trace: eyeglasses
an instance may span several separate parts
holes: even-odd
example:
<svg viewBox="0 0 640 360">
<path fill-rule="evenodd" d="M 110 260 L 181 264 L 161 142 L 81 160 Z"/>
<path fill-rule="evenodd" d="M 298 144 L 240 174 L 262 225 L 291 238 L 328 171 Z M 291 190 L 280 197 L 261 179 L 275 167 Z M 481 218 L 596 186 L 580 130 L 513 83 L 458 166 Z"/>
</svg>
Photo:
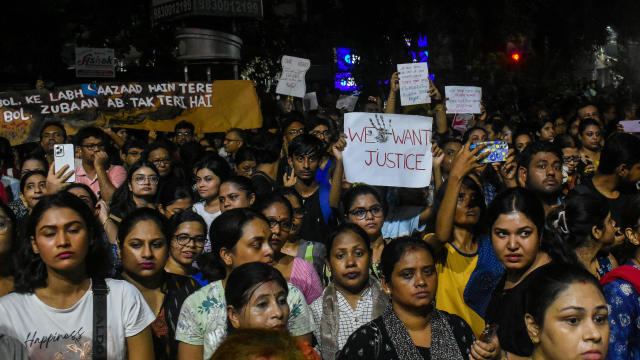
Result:
<svg viewBox="0 0 640 360">
<path fill-rule="evenodd" d="M 185 246 L 189 244 L 189 242 L 193 241 L 194 245 L 199 248 L 200 247 L 204 247 L 205 240 L 205 236 L 204 235 L 200 235 L 193 237 L 187 234 L 183 233 L 182 233 L 175 236 L 176 242 L 181 246 Z"/>
<path fill-rule="evenodd" d="M 91 151 L 93 151 L 99 149 L 104 149 L 105 146 L 104 143 L 96 143 L 92 144 L 86 144 L 81 146 Z"/>
<path fill-rule="evenodd" d="M 364 220 L 366 216 L 369 211 L 374 217 L 380 217 L 382 214 L 382 207 L 383 206 L 375 205 L 368 209 L 362 208 L 357 208 L 349 211 L 349 215 L 350 214 L 360 220 Z"/>
<path fill-rule="evenodd" d="M 155 175 L 151 175 L 147 176 L 143 175 L 137 175 L 134 177 L 134 181 L 139 185 L 143 185 L 145 182 L 149 181 L 148 182 L 153 185 L 158 184 L 159 180 L 159 177 Z"/>
<path fill-rule="evenodd" d="M 11 223 L 10 219 L 6 217 L 2 216 L 0 216 L 0 233 L 5 233 L 8 229 Z"/>
<path fill-rule="evenodd" d="M 291 221 L 289 220 L 283 220 L 279 221 L 275 219 L 269 217 L 268 221 L 269 227 L 272 229 L 276 227 L 277 224 L 280 228 L 280 229 L 288 232 L 292 230 L 293 229 L 293 225 Z"/>
<path fill-rule="evenodd" d="M 171 161 L 170 159 L 160 159 L 151 161 L 156 167 L 163 165 L 168 165 L 172 162 Z"/>
<path fill-rule="evenodd" d="M 175 135 L 178 137 L 188 137 L 192 135 L 192 133 L 190 132 L 177 132 Z"/>
<path fill-rule="evenodd" d="M 328 130 L 324 130 L 326 131 L 312 131 L 310 134 L 316 137 L 322 136 L 323 137 L 329 137 L 330 133 Z"/>
<path fill-rule="evenodd" d="M 573 156 L 563 156 L 563 162 L 567 163 L 572 162 L 579 162 L 581 161 L 581 157 L 579 155 L 575 155 Z"/>
<path fill-rule="evenodd" d="M 302 128 L 298 129 L 291 129 L 287 131 L 288 134 L 292 136 L 300 135 L 304 133 L 304 129 Z"/>
</svg>

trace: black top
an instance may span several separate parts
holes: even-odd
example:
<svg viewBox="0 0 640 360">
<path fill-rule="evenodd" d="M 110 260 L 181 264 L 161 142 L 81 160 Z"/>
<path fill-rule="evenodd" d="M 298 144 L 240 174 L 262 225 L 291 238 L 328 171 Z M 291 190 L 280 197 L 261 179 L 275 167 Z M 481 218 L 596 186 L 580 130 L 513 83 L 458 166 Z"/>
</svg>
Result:
<svg viewBox="0 0 640 360">
<path fill-rule="evenodd" d="M 388 334 L 381 316 L 370 322 L 362 326 L 349 337 L 343 348 L 336 355 L 336 360 L 359 360 L 363 359 L 370 360 L 382 359 L 387 360 L 400 360 L 389 335 Z M 456 315 L 451 314 L 441 311 L 446 317 L 460 351 L 464 359 L 467 358 L 475 338 L 469 325 L 461 318 Z M 422 347 L 417 347 L 418 351 L 425 360 L 430 360 L 431 356 L 430 349 Z M 375 346 L 376 342 L 380 346 Z M 378 328 L 379 332 L 374 329 Z"/>
<path fill-rule="evenodd" d="M 269 194 L 275 191 L 278 184 L 265 173 L 261 171 L 256 171 L 253 175 L 251 179 L 252 184 L 257 198 L 259 198 L 267 194 Z"/>
<path fill-rule="evenodd" d="M 547 264 L 540 267 L 532 272 L 516 286 L 507 290 L 504 289 L 506 278 L 506 273 L 495 289 L 493 293 L 486 312 L 485 320 L 487 324 L 495 324 L 499 325 L 497 333 L 500 343 L 502 349 L 513 354 L 524 357 L 530 357 L 533 351 L 533 344 L 530 339 L 527 332 L 524 319 L 525 313 L 525 299 L 528 289 L 538 273 Z"/>
<path fill-rule="evenodd" d="M 326 245 L 331 227 L 325 222 L 320 203 L 319 189 L 307 198 L 303 198 L 303 207 L 305 211 L 301 228 L 300 237 L 305 240 L 322 243 L 326 246 Z"/>
<path fill-rule="evenodd" d="M 630 194 L 621 192 L 617 199 L 606 198 L 611 212 L 612 218 L 616 223 L 621 224 L 621 217 L 627 207 L 627 202 Z M 584 178 L 582 184 L 578 185 L 568 194 L 567 199 L 574 193 L 586 195 L 593 194 L 597 194 L 604 197 L 604 195 L 597 190 L 593 184 L 592 178 Z"/>
</svg>

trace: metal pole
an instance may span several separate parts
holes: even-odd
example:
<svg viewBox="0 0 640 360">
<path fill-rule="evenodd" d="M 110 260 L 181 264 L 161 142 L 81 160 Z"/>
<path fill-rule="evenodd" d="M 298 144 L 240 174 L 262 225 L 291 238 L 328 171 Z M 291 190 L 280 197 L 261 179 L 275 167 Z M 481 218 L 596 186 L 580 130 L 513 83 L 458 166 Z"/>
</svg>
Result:
<svg viewBox="0 0 640 360">
<path fill-rule="evenodd" d="M 238 63 L 236 62 L 234 62 L 233 67 L 234 75 L 234 79 L 237 80 L 238 80 L 239 76 L 239 70 Z"/>
<path fill-rule="evenodd" d="M 206 70 L 206 74 L 207 82 L 211 82 L 212 80 L 212 73 L 211 66 L 207 66 Z"/>
<path fill-rule="evenodd" d="M 184 66 L 184 76 L 185 82 L 188 82 L 189 81 L 189 77 L 188 72 L 189 74 L 188 66 L 186 63 Z"/>
</svg>

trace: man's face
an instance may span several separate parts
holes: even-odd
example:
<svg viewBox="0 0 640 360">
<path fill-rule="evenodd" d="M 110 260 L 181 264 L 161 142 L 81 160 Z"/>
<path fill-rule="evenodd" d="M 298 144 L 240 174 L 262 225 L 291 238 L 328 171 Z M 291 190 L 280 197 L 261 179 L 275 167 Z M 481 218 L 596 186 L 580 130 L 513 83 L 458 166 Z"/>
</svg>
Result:
<svg viewBox="0 0 640 360">
<path fill-rule="evenodd" d="M 624 182 L 628 184 L 634 184 L 640 181 L 640 163 L 636 163 L 629 168 L 629 172 L 627 174 L 623 179 Z"/>
<path fill-rule="evenodd" d="M 591 105 L 586 105 L 588 106 L 583 107 L 578 110 L 578 116 L 582 119 L 591 118 L 600 122 L 601 120 L 600 115 L 597 108 L 595 106 Z"/>
<path fill-rule="evenodd" d="M 309 133 L 317 138 L 322 141 L 325 146 L 328 145 L 330 135 L 328 127 L 324 125 L 318 125 L 309 132 Z"/>
<path fill-rule="evenodd" d="M 174 140 L 174 141 L 177 145 L 181 146 L 188 142 L 192 141 L 193 137 L 193 133 L 190 129 L 182 128 L 178 128 L 180 129 L 176 129 Z"/>
<path fill-rule="evenodd" d="M 66 141 L 64 133 L 62 129 L 54 125 L 50 125 L 43 129 L 41 136 L 40 144 L 47 154 L 53 154 L 53 148 L 55 144 L 61 144 Z"/>
<path fill-rule="evenodd" d="M 553 125 L 556 135 L 560 135 L 566 133 L 567 129 L 567 125 L 565 120 L 561 116 L 554 121 L 554 125 Z"/>
<path fill-rule="evenodd" d="M 315 179 L 315 175 L 319 165 L 319 156 L 314 153 L 309 154 L 301 155 L 293 155 L 289 157 L 289 164 L 293 169 L 295 176 L 301 180 L 306 181 L 310 181 Z"/>
<path fill-rule="evenodd" d="M 228 154 L 235 154 L 241 146 L 242 148 L 243 142 L 239 135 L 235 132 L 228 132 L 225 136 L 224 142 L 223 143 L 225 150 Z"/>
<path fill-rule="evenodd" d="M 296 122 L 291 123 L 285 130 L 284 134 L 284 143 L 288 145 L 294 138 L 304 133 L 304 125 L 301 123 L 296 121 Z"/>
<path fill-rule="evenodd" d="M 145 149 L 137 148 L 130 148 L 126 154 L 122 153 L 120 154 L 122 162 L 128 167 L 130 167 L 141 158 L 141 155 L 144 150 Z"/>
<path fill-rule="evenodd" d="M 169 151 L 163 148 L 157 148 L 149 153 L 148 160 L 157 168 L 158 172 L 161 177 L 167 176 L 171 171 L 172 163 Z"/>
<path fill-rule="evenodd" d="M 103 139 L 91 136 L 84 139 L 81 146 L 80 155 L 83 161 L 89 163 L 93 163 L 95 158 L 95 154 L 105 149 L 105 144 Z"/>
<path fill-rule="evenodd" d="M 526 188 L 540 194 L 551 195 L 558 193 L 562 185 L 562 160 L 558 156 L 553 153 L 547 152 L 539 152 L 533 156 L 528 169 L 520 168 L 519 173 L 521 182 L 524 183 Z"/>
</svg>

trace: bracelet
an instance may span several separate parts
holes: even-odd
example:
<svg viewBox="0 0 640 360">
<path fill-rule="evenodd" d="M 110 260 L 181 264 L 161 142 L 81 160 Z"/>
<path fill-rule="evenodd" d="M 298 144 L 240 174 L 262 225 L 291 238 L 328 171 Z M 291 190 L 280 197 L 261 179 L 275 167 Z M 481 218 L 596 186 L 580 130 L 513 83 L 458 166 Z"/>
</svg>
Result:
<svg viewBox="0 0 640 360">
<path fill-rule="evenodd" d="M 108 217 L 103 221 L 102 226 L 103 227 L 104 227 L 106 223 L 110 220 L 111 220 L 110 217 Z"/>
</svg>

